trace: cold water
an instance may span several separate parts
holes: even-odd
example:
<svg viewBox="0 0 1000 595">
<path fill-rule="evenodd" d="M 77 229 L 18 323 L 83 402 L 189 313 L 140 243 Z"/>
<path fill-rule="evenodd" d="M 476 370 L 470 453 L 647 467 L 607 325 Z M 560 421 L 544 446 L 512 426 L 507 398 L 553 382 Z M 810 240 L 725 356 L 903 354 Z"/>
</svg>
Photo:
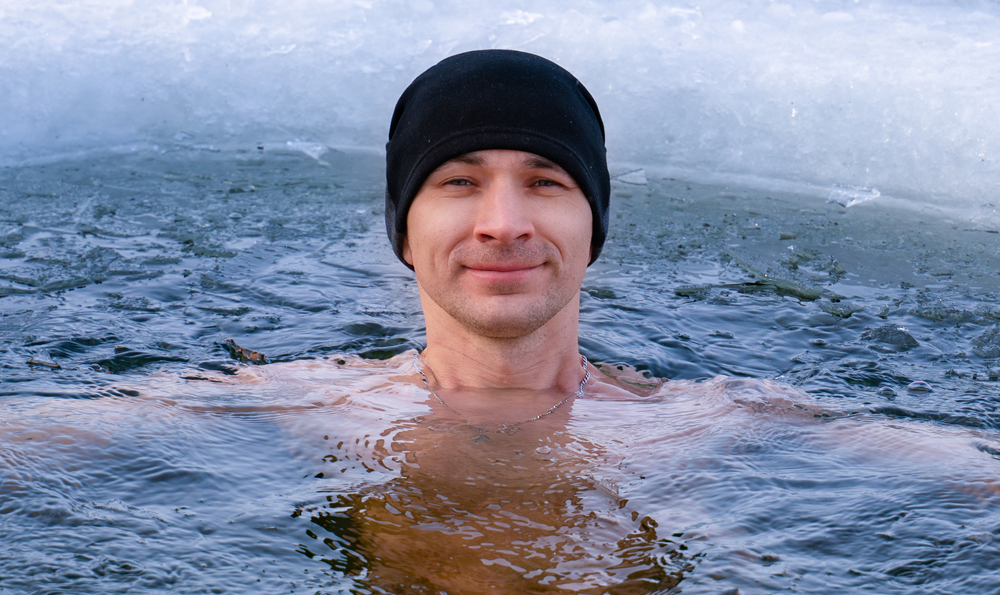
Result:
<svg viewBox="0 0 1000 595">
<path fill-rule="evenodd" d="M 409 351 L 423 346 L 422 324 L 412 274 L 394 259 L 383 232 L 381 156 L 329 150 L 315 158 L 286 144 L 228 152 L 186 149 L 110 154 L 4 169 L 2 181 L 2 449 L 0 589 L 9 593 L 220 592 L 534 592 L 835 593 L 848 591 L 990 593 L 996 591 L 1000 508 L 997 359 L 1000 354 L 996 230 L 931 211 L 803 196 L 681 181 L 636 171 L 617 172 L 610 243 L 585 280 L 580 344 L 585 354 L 634 388 L 635 398 L 610 402 L 592 395 L 514 435 L 478 441 L 475 429 L 437 409 L 409 366 Z"/>
<path fill-rule="evenodd" d="M 9 0 L 0 5 L 0 564 L 0 593 L 473 593 L 486 592 L 677 593 L 997 593 L 1000 546 L 1000 383 L 1000 214 L 998 203 L 1000 16 L 995 2 L 737 1 L 662 2 L 291 0 L 274 5 L 247 0 Z M 491 47 L 537 52 L 572 70 L 596 96 L 606 123 L 613 182 L 611 237 L 583 286 L 580 349 L 635 396 L 607 401 L 596 390 L 512 435 L 488 435 L 436 408 L 409 365 L 425 338 L 413 274 L 394 259 L 384 235 L 382 149 L 394 100 L 416 74 L 453 52 Z"/>
</svg>

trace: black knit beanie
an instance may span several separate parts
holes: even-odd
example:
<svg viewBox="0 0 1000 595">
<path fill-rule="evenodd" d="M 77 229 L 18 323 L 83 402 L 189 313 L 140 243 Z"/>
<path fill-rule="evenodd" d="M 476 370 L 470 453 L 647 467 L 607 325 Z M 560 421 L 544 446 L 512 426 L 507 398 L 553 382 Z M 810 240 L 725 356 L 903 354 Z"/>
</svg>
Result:
<svg viewBox="0 0 1000 595">
<path fill-rule="evenodd" d="M 469 152 L 497 149 L 525 151 L 542 156 L 559 165 L 571 175 L 589 201 L 593 215 L 592 264 L 599 256 L 607 234 L 610 187 L 603 124 L 596 103 L 588 91 L 573 75 L 553 62 L 532 54 L 508 50 L 482 50 L 467 52 L 446 58 L 417 77 L 402 94 L 393 113 L 386 150 L 386 227 L 395 252 L 401 261 L 408 209 L 426 178 L 444 162 Z"/>
</svg>

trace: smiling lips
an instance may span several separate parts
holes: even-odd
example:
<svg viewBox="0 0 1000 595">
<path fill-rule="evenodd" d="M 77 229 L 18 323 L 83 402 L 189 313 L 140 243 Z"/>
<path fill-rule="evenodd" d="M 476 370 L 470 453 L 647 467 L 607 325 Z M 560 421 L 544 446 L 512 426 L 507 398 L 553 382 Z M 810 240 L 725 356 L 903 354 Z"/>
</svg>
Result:
<svg viewBox="0 0 1000 595">
<path fill-rule="evenodd" d="M 516 261 L 514 262 L 501 262 L 485 264 L 467 265 L 463 268 L 475 278 L 489 283 L 498 282 L 515 282 L 525 280 L 536 270 L 543 265 Z"/>
</svg>

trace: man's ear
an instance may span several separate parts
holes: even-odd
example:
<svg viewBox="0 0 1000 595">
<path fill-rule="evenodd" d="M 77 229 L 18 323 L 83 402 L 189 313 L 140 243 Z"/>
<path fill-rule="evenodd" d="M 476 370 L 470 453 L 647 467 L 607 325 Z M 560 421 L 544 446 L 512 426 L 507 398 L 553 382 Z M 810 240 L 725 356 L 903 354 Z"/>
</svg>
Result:
<svg viewBox="0 0 1000 595">
<path fill-rule="evenodd" d="M 410 249 L 408 239 L 408 235 L 404 235 L 402 239 L 402 254 L 404 261 L 412 267 L 413 263 L 412 253 Z"/>
</svg>

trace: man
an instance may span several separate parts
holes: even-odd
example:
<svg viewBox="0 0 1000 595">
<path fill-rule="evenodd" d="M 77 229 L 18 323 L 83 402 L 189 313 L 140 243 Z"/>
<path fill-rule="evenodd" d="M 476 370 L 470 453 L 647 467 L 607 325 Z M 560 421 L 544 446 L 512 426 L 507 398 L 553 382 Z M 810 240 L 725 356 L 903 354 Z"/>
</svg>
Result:
<svg viewBox="0 0 1000 595">
<path fill-rule="evenodd" d="M 591 366 L 578 350 L 580 288 L 586 269 L 599 255 L 607 233 L 610 183 L 605 153 L 603 125 L 594 99 L 571 74 L 548 60 L 522 52 L 489 50 L 454 55 L 426 71 L 406 89 L 395 108 L 387 148 L 386 225 L 396 256 L 415 272 L 426 324 L 427 348 L 414 359 L 418 385 L 430 393 L 430 412 L 408 420 L 397 412 L 395 425 L 377 432 L 392 449 L 331 435 L 339 481 L 348 484 L 354 467 L 340 461 L 366 461 L 364 471 L 389 470 L 399 474 L 376 488 L 366 476 L 364 495 L 344 494 L 314 514 L 311 521 L 349 544 L 341 570 L 377 592 L 408 593 L 556 592 L 569 584 L 577 592 L 648 592 L 674 586 L 690 563 L 680 550 L 657 536 L 655 525 L 617 499 L 616 479 L 623 456 L 565 431 L 575 397 L 633 398 L 637 396 Z M 390 411 L 415 397 L 396 388 L 386 388 L 377 411 Z M 596 518 L 592 509 L 616 511 Z"/>
<path fill-rule="evenodd" d="M 601 117 L 594 99 L 578 80 L 554 63 L 529 53 L 488 49 L 452 56 L 426 71 L 406 89 L 395 108 L 387 148 L 386 224 L 396 255 L 415 272 L 426 322 L 427 347 L 420 357 L 436 388 L 435 395 L 450 408 L 486 424 L 511 425 L 547 414 L 583 390 L 592 370 L 578 351 L 579 293 L 585 270 L 599 255 L 607 233 L 610 185 Z M 469 389 L 523 389 L 528 392 L 507 391 L 501 399 L 488 402 Z"/>
</svg>

